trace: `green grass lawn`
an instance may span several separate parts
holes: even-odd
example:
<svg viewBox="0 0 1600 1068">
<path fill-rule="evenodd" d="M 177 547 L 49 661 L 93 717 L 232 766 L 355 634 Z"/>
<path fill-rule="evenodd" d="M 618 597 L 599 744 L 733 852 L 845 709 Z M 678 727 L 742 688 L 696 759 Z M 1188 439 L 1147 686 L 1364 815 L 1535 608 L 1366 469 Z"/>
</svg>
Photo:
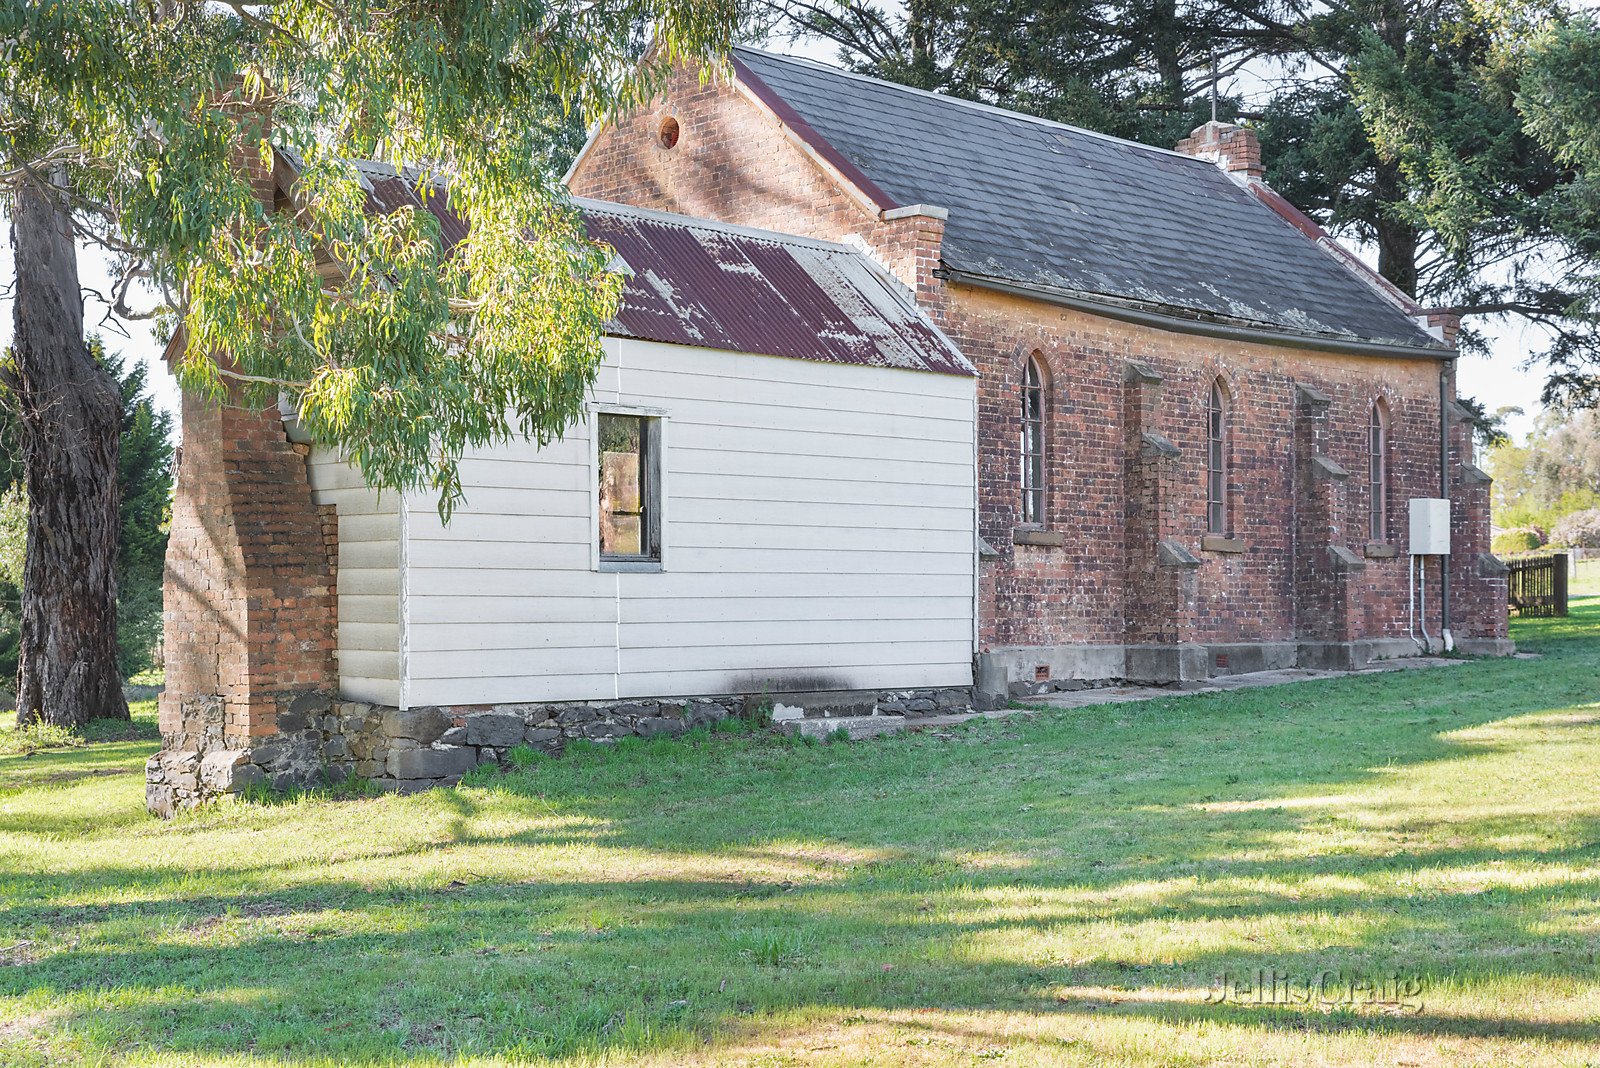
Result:
<svg viewBox="0 0 1600 1068">
<path fill-rule="evenodd" d="M 144 816 L 142 762 L 157 745 L 147 703 L 135 727 L 77 747 L 0 755 L 0 1065 L 366 1065 L 559 1061 L 641 1064 L 1600 1065 L 1600 598 L 1586 599 L 1569 619 L 1518 623 L 1515 637 L 1545 657 L 1013 718 L 930 735 L 814 746 L 737 732 L 584 752 L 466 787 L 414 797 L 318 798 L 218 807 L 162 824 Z M 1236 987 L 1261 973 L 1286 975 L 1294 997 L 1260 999 Z M 1220 1004 L 1210 992 L 1225 973 L 1233 996 Z M 1323 975 L 1318 1001 L 1296 1002 Z"/>
</svg>

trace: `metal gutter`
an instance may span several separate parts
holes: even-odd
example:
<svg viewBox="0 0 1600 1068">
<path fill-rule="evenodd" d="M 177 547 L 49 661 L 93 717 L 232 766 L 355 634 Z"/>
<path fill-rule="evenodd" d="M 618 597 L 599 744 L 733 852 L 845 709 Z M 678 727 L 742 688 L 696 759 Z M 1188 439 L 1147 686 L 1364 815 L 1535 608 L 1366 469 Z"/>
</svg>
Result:
<svg viewBox="0 0 1600 1068">
<path fill-rule="evenodd" d="M 934 273 L 945 281 L 1024 297 L 1098 316 L 1162 330 L 1227 340 L 1356 355 L 1453 360 L 1457 354 L 1453 348 L 1428 348 L 1296 333 L 1194 319 L 1094 299 L 1044 286 L 1019 284 L 949 268 L 941 268 Z"/>
</svg>

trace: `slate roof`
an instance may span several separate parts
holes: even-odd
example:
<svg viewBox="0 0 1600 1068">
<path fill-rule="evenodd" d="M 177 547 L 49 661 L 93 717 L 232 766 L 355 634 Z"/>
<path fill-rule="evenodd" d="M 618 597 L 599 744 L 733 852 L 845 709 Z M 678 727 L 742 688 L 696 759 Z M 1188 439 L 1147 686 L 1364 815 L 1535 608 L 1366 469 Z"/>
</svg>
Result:
<svg viewBox="0 0 1600 1068">
<path fill-rule="evenodd" d="M 927 203 L 949 210 L 942 247 L 943 267 L 977 278 L 1199 320 L 1242 325 L 1269 333 L 1425 349 L 1444 356 L 1452 353 L 1387 296 L 1209 161 L 963 100 L 899 86 L 809 61 L 741 47 L 734 50 L 735 76 L 883 208 Z"/>
<path fill-rule="evenodd" d="M 725 224 L 590 199 L 574 198 L 591 239 L 608 244 L 618 253 L 611 266 L 626 276 L 619 312 L 607 332 L 614 336 L 816 361 L 975 376 L 977 371 L 916 304 L 913 295 L 861 252 L 841 244 Z M 421 203 L 438 218 L 447 255 L 469 232 L 462 219 L 449 209 L 447 192 L 421 201 L 414 191 L 418 174 L 371 161 L 353 161 L 368 194 L 368 211 L 386 212 Z M 292 154 L 280 153 L 293 172 L 300 166 Z"/>
</svg>

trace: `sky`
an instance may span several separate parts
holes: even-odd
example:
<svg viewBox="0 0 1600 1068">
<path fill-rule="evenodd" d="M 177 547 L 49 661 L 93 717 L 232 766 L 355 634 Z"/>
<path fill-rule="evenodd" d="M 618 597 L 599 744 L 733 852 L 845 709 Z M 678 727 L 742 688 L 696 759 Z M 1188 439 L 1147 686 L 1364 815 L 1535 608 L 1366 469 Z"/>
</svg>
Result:
<svg viewBox="0 0 1600 1068">
<path fill-rule="evenodd" d="M 1544 378 L 1543 369 L 1524 367 L 1530 351 L 1537 351 L 1541 342 L 1536 331 L 1514 321 L 1491 326 L 1492 351 L 1489 356 L 1464 355 L 1458 369 L 1458 393 L 1480 399 L 1490 411 L 1509 406 L 1522 409 L 1523 414 L 1509 418 L 1506 426 L 1519 441 L 1527 433 L 1540 409 L 1539 397 Z M 108 350 L 149 365 L 149 380 L 157 405 L 175 414 L 179 408 L 178 386 L 161 359 L 161 349 L 153 335 L 150 322 L 124 322 L 106 319 L 107 305 L 89 293 L 85 303 L 85 329 L 102 334 Z M 109 260 L 100 249 L 84 248 L 78 258 L 82 285 L 97 293 L 110 294 Z M 14 277 L 9 237 L 0 245 L 0 281 L 8 290 L 0 295 L 0 348 L 9 344 L 13 332 L 9 284 Z M 809 46 L 785 45 L 775 48 L 826 61 L 830 59 L 827 49 L 814 44 Z M 9 235 L 9 226 L 0 214 L 0 224 Z"/>
</svg>

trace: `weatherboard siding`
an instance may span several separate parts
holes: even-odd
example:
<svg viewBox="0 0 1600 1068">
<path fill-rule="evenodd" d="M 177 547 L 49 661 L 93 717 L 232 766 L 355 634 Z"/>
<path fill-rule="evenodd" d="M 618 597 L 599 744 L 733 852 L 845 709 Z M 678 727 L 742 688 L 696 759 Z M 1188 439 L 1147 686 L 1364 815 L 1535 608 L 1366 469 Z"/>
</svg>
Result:
<svg viewBox="0 0 1600 1068">
<path fill-rule="evenodd" d="M 470 454 L 462 463 L 465 505 L 443 526 L 428 499 L 407 498 L 406 692 L 410 705 L 643 697 L 788 690 L 958 686 L 971 684 L 975 499 L 972 378 L 816 362 L 613 339 L 592 394 L 594 404 L 655 409 L 667 420 L 663 464 L 665 569 L 658 574 L 595 571 L 591 421 L 585 420 L 544 450 L 524 441 Z"/>
<path fill-rule="evenodd" d="M 308 462 L 308 475 L 316 504 L 336 506 L 339 532 L 337 659 L 341 693 L 348 699 L 400 705 L 401 577 L 400 513 L 398 494 L 380 494 L 367 487 L 357 470 L 332 449 L 314 448 Z"/>
</svg>

